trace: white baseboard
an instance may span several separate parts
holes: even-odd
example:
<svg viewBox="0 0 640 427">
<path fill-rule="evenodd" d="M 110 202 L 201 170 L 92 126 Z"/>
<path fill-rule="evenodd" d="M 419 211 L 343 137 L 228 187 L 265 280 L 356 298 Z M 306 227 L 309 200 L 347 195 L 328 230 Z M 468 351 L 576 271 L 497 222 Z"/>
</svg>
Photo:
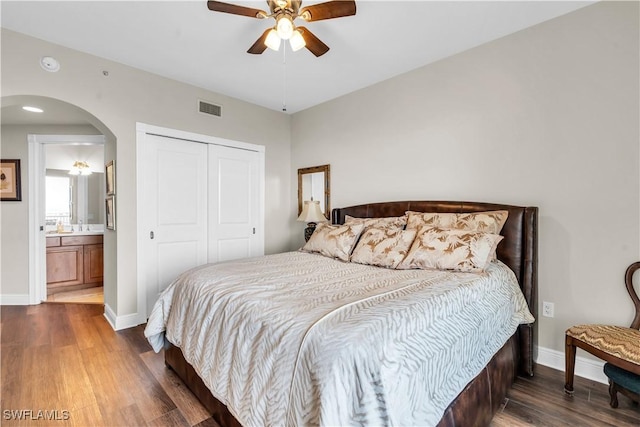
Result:
<svg viewBox="0 0 640 427">
<path fill-rule="evenodd" d="M 29 294 L 4 294 L 0 296 L 0 305 L 30 305 L 30 298 Z"/>
<path fill-rule="evenodd" d="M 575 371 L 575 375 L 578 376 L 605 384 L 608 384 L 608 380 L 603 371 L 604 361 L 597 361 L 578 356 L 576 356 Z M 536 347 L 537 352 L 536 363 L 564 372 L 565 370 L 565 354 L 562 352 L 542 347 Z"/>
<path fill-rule="evenodd" d="M 137 313 L 126 315 L 121 316 L 117 316 L 113 310 L 111 309 L 109 305 L 105 304 L 105 311 L 104 316 L 113 329 L 116 331 L 133 327 L 137 326 L 146 322 L 146 318 L 145 318 Z"/>
</svg>

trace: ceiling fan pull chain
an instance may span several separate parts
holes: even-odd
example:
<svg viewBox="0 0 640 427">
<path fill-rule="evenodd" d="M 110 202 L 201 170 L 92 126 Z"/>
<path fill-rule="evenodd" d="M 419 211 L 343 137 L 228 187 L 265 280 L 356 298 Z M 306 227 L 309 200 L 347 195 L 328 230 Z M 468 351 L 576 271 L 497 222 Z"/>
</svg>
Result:
<svg viewBox="0 0 640 427">
<path fill-rule="evenodd" d="M 286 101 L 287 93 L 287 88 L 286 61 L 286 44 L 283 48 L 283 100 L 283 104 L 282 111 L 285 112 L 287 111 Z"/>
</svg>

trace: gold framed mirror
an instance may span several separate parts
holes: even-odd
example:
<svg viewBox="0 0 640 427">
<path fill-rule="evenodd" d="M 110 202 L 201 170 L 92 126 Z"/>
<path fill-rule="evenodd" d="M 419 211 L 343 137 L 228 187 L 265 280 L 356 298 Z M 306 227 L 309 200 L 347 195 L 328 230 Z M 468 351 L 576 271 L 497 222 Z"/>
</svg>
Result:
<svg viewBox="0 0 640 427">
<path fill-rule="evenodd" d="M 319 201 L 321 210 L 326 218 L 330 220 L 331 211 L 330 204 L 330 164 L 318 166 L 298 169 L 298 216 L 302 211 L 304 201 L 313 200 Z"/>
</svg>

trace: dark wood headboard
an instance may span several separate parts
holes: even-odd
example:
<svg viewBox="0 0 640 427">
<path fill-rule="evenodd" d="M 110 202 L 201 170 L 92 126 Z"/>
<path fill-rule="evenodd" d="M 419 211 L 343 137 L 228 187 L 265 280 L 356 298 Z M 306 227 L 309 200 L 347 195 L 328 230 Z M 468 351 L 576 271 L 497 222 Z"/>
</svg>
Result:
<svg viewBox="0 0 640 427">
<path fill-rule="evenodd" d="M 332 224 L 343 224 L 346 215 L 363 218 L 402 216 L 406 211 L 427 212 L 458 213 L 491 211 L 496 210 L 508 210 L 509 214 L 501 233 L 504 237 L 497 249 L 497 257 L 513 270 L 519 283 L 532 314 L 537 317 L 537 224 L 538 208 L 478 202 L 423 201 L 399 201 L 393 202 L 373 203 L 342 208 L 332 209 Z M 533 376 L 533 352 L 534 338 L 532 325 L 521 325 L 518 330 L 519 348 L 519 369 L 521 374 Z"/>
</svg>

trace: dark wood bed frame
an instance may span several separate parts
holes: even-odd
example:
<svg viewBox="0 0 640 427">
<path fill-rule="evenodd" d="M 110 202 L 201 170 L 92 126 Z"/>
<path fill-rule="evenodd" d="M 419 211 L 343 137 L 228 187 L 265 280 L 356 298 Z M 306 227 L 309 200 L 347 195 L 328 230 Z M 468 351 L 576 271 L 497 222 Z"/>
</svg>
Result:
<svg viewBox="0 0 640 427">
<path fill-rule="evenodd" d="M 509 215 L 501 233 L 504 237 L 497 249 L 497 257 L 514 271 L 531 312 L 535 317 L 537 313 L 537 208 L 487 203 L 435 201 L 404 201 L 398 202 L 375 203 L 336 209 L 332 210 L 332 224 L 343 224 L 346 215 L 363 218 L 402 216 L 406 211 L 459 213 L 498 210 L 509 210 Z M 471 381 L 446 410 L 438 427 L 487 426 L 501 405 L 516 375 L 533 376 L 533 325 L 521 325 L 516 332 L 494 356 L 482 372 Z M 180 349 L 171 345 L 165 352 L 165 362 L 185 383 L 211 413 L 214 420 L 224 427 L 235 427 L 241 425 L 230 413 L 224 404 L 213 397 L 192 366 L 186 362 Z"/>
</svg>

